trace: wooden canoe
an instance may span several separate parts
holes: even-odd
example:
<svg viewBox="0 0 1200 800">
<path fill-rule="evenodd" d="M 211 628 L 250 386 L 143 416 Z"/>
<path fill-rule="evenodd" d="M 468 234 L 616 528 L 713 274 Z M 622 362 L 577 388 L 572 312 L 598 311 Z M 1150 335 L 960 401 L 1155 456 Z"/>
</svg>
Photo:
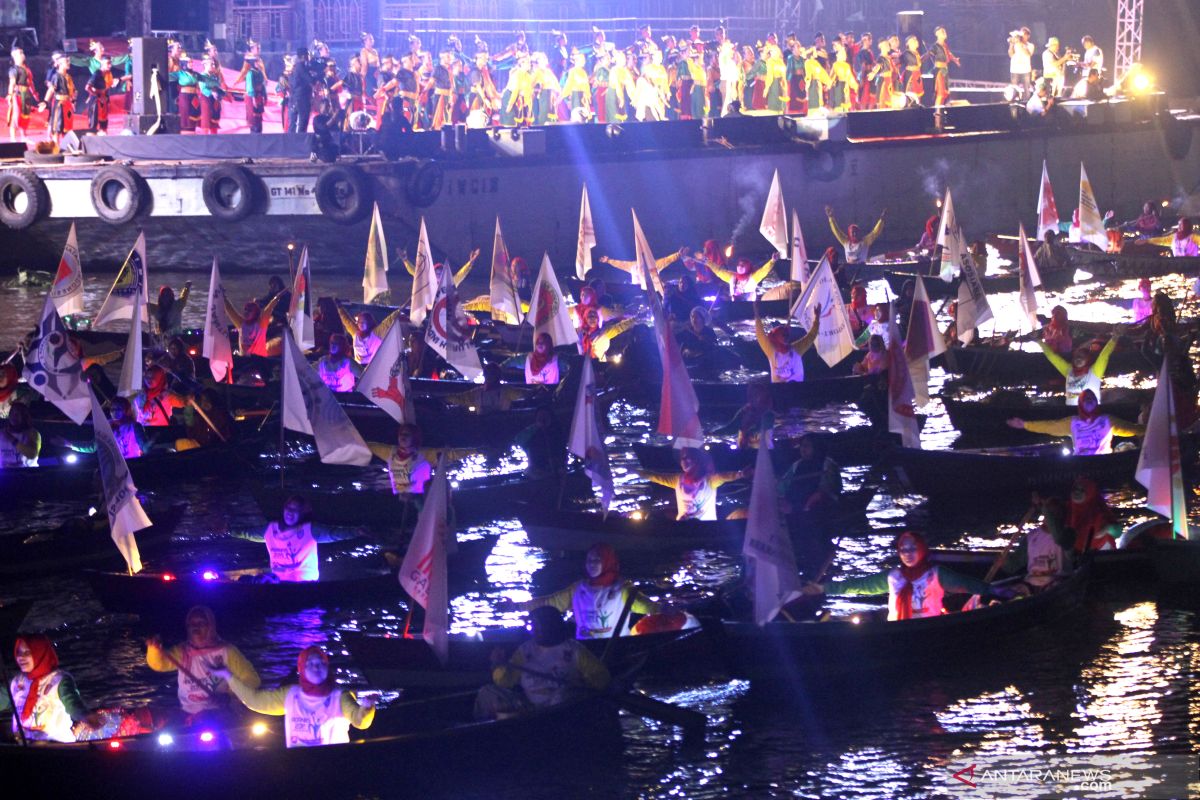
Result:
<svg viewBox="0 0 1200 800">
<path fill-rule="evenodd" d="M 959 400 L 943 396 L 942 401 L 953 426 L 965 436 L 984 437 L 1003 440 L 1045 441 L 1042 435 L 1007 427 L 1007 420 L 1016 417 L 1027 420 L 1054 420 L 1075 416 L 1078 409 L 1074 406 L 1069 406 L 1060 398 L 1045 402 L 1039 401 L 1025 404 Z M 1112 403 L 1104 403 L 1099 408 L 1099 412 L 1132 422 L 1137 420 L 1141 411 L 1141 403 L 1133 401 L 1120 401 Z"/>
<path fill-rule="evenodd" d="M 949 347 L 943 355 L 946 371 L 968 376 L 973 380 L 993 383 L 1023 385 L 1053 381 L 1061 384 L 1063 377 L 1041 352 L 1033 352 L 986 346 Z M 1106 374 L 1112 376 L 1140 372 L 1154 372 L 1160 365 L 1150 361 L 1139 351 L 1118 349 L 1112 353 Z"/>
<path fill-rule="evenodd" d="M 791 408 L 806 407 L 818 407 L 833 403 L 847 403 L 858 399 L 862 394 L 865 384 L 865 376 L 847 375 L 837 377 L 817 378 L 795 382 L 768 383 L 775 408 L 781 411 Z M 702 412 L 732 412 L 747 403 L 747 390 L 745 381 L 715 380 L 694 380 L 693 384 Z"/>
<path fill-rule="evenodd" d="M 882 449 L 891 445 L 890 441 L 882 440 L 870 426 L 859 426 L 835 432 L 815 431 L 810 435 L 822 439 L 827 448 L 827 455 L 841 466 L 847 466 L 873 463 L 880 457 Z M 644 469 L 656 472 L 673 472 L 679 469 L 679 450 L 667 445 L 634 444 L 633 449 Z M 714 442 L 705 445 L 717 471 L 737 471 L 753 464 L 757 452 L 754 448 L 740 449 L 726 443 Z M 776 438 L 772 452 L 773 462 L 779 470 L 785 469 L 799 458 L 798 439 Z"/>
<path fill-rule="evenodd" d="M 554 552 L 583 552 L 599 542 L 608 543 L 623 555 L 642 554 L 699 549 L 720 550 L 737 550 L 741 548 L 745 533 L 746 520 L 725 520 L 711 521 L 689 520 L 678 521 L 662 517 L 649 517 L 638 519 L 611 514 L 606 521 L 599 513 L 546 509 L 522 508 L 518 515 L 532 545 Z"/>
</svg>

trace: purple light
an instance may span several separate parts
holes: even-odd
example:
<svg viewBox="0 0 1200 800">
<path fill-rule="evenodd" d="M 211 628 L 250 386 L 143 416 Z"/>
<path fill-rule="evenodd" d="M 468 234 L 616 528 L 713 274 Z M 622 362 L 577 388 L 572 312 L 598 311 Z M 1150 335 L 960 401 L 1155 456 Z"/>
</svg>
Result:
<svg viewBox="0 0 1200 800">
<path fill-rule="evenodd" d="M 203 580 L 208 581 L 213 581 L 218 579 L 219 577 L 218 573 L 215 570 L 207 569 L 202 572 L 202 576 Z"/>
<path fill-rule="evenodd" d="M 215 734 L 211 731 L 205 731 L 200 734 L 200 738 L 201 742 L 205 743 L 209 743 L 213 742 L 215 738 Z"/>
</svg>

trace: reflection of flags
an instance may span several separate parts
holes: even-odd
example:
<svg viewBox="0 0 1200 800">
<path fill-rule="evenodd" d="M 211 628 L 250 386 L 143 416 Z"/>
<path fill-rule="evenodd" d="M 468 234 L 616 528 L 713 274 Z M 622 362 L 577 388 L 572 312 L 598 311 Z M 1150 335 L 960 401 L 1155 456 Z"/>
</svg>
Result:
<svg viewBox="0 0 1200 800">
<path fill-rule="evenodd" d="M 52 285 L 51 294 L 59 314 L 63 316 L 83 313 L 84 308 L 83 278 L 77 242 L 75 225 L 73 221 Z"/>
<path fill-rule="evenodd" d="M 57 407 L 77 424 L 83 424 L 91 410 L 90 391 L 83 378 L 81 358 L 77 347 L 71 343 L 51 296 L 47 295 L 38 329 L 26 353 L 23 375 L 28 385 Z"/>
<path fill-rule="evenodd" d="M 1040 322 L 1037 317 L 1037 310 L 1040 303 L 1040 298 L 1036 289 L 1041 286 L 1040 275 L 1022 223 L 1019 227 L 1018 255 L 1019 277 L 1019 303 L 1033 331 L 1040 327 Z"/>
<path fill-rule="evenodd" d="M 1135 475 L 1136 480 L 1147 489 L 1147 507 L 1170 519 L 1175 538 L 1189 538 L 1186 503 L 1182 474 L 1179 438 L 1173 391 L 1167 359 L 1164 359 L 1149 416 Z"/>
<path fill-rule="evenodd" d="M 404 355 L 402 326 L 394 323 L 386 333 L 375 354 L 359 379 L 356 390 L 382 409 L 398 422 L 415 424 L 415 407 L 409 400 L 411 396 L 407 372 L 407 362 Z"/>
<path fill-rule="evenodd" d="M 592 268 L 592 259 L 591 250 L 596 244 L 595 232 L 586 185 L 584 184 L 582 191 L 580 217 L 575 264 L 577 277 L 585 280 L 587 272 Z"/>
<path fill-rule="evenodd" d="M 140 317 L 140 308 L 141 300 L 140 295 L 135 293 L 133 310 L 129 335 L 123 357 L 122 369 L 118 385 L 118 395 L 124 397 L 131 397 L 143 389 L 142 323 Z"/>
<path fill-rule="evenodd" d="M 613 480 L 603 439 L 599 429 L 595 400 L 596 392 L 594 373 L 591 357 L 584 355 L 580 385 L 572 421 L 568 449 L 582 460 L 585 472 L 599 492 L 602 506 L 607 514 L 614 495 Z"/>
<path fill-rule="evenodd" d="M 387 247 L 379 211 L 378 203 L 374 203 L 372 221 L 368 241 L 364 267 L 363 288 L 363 303 L 371 304 L 379 294 L 387 293 L 389 289 L 387 280 L 388 262 Z"/>
<path fill-rule="evenodd" d="M 213 378 L 218 382 L 225 381 L 227 377 L 232 383 L 232 349 L 229 331 L 231 324 L 225 306 L 225 291 L 222 283 L 217 260 L 214 256 L 211 273 L 203 339 L 202 355 L 208 359 Z"/>
<path fill-rule="evenodd" d="M 288 429 L 314 436 L 322 463 L 364 466 L 370 462 L 372 455 L 362 438 L 330 390 L 317 373 L 305 360 L 290 330 L 284 329 L 281 409 L 283 425 Z"/>
<path fill-rule="evenodd" d="M 793 208 L 792 221 L 792 229 L 790 259 L 791 263 L 790 270 L 790 279 L 806 285 L 809 279 L 809 270 L 807 252 L 797 212 Z"/>
<path fill-rule="evenodd" d="M 423 216 L 421 219 L 410 303 L 410 320 L 414 326 L 418 326 L 424 321 L 429 310 L 435 302 L 438 289 L 429 240 Z M 447 266 L 446 271 L 453 271 Z"/>
<path fill-rule="evenodd" d="M 106 510 L 112 538 L 125 560 L 130 574 L 140 572 L 142 567 L 139 551 L 135 536 L 136 531 L 150 527 L 152 523 L 142 507 L 136 493 L 136 489 L 109 422 L 102 409 L 99 400 L 90 389 L 84 389 L 88 392 L 95 436 L 96 454 L 104 491 Z"/>
<path fill-rule="evenodd" d="M 776 168 L 760 224 L 760 232 L 781 256 L 788 252 L 787 220 L 778 171 Z"/>
<path fill-rule="evenodd" d="M 815 345 L 820 356 L 831 367 L 838 363 L 854 351 L 855 347 L 847 311 L 829 261 L 823 258 L 816 271 L 791 311 L 791 317 L 798 320 L 805 326 L 812 325 L 812 307 L 820 310 L 820 326 Z"/>
<path fill-rule="evenodd" d="M 436 471 L 420 512 L 411 541 L 399 571 L 400 584 L 413 600 L 424 608 L 425 616 L 422 634 L 425 641 L 444 665 L 448 657 L 448 581 L 445 538 L 450 535 L 447 520 L 447 484 L 444 454 L 439 460 Z"/>
<path fill-rule="evenodd" d="M 889 324 L 888 347 L 889 360 L 888 379 L 888 397 L 889 431 L 900 435 L 904 447 L 920 448 L 920 432 L 914 409 L 914 389 L 907 361 L 904 355 L 899 331 L 889 306 Z"/>
<path fill-rule="evenodd" d="M 468 380 L 474 380 L 482 375 L 482 366 L 476 349 L 471 340 L 464 321 L 459 315 L 459 300 L 451 269 L 447 266 L 442 271 L 442 279 L 435 298 L 426 331 L 426 341 L 431 347 Z"/>
<path fill-rule="evenodd" d="M 914 401 L 917 406 L 925 406 L 929 401 L 928 387 L 929 371 L 929 360 L 946 351 L 944 338 L 938 327 L 922 277 L 917 276 L 916 284 L 904 348 L 914 390 Z"/>
<path fill-rule="evenodd" d="M 1090 242 L 1102 250 L 1107 248 L 1107 236 L 1103 226 L 1103 220 L 1097 205 L 1092 188 L 1083 163 L 1081 161 L 1080 170 L 1079 203 L 1079 212 L 1080 234 L 1081 241 Z"/>
<path fill-rule="evenodd" d="M 1059 232 L 1059 219 L 1048 173 L 1046 161 L 1044 160 L 1037 208 L 1038 216 L 1037 236 L 1039 240 L 1043 239 L 1047 231 Z"/>
<path fill-rule="evenodd" d="M 578 336 L 572 321 L 548 254 L 545 252 L 535 286 L 528 318 L 533 323 L 535 339 L 537 335 L 544 332 L 550 334 L 555 346 L 574 344 L 578 342 Z"/>
<path fill-rule="evenodd" d="M 134 292 L 140 293 L 142 301 L 142 322 L 148 322 L 147 310 L 148 296 L 148 288 L 146 270 L 146 246 L 144 233 L 140 231 L 133 248 L 121 268 L 92 325 L 98 327 L 110 321 L 128 319 L 132 313 Z"/>
<path fill-rule="evenodd" d="M 307 246 L 303 247 L 296 271 L 288 311 L 288 317 L 292 333 L 298 346 L 303 350 L 309 350 L 315 348 L 315 336 L 311 305 L 311 274 Z"/>
<path fill-rule="evenodd" d="M 771 621 L 785 605 L 802 595 L 792 544 L 787 530 L 780 524 L 775 474 L 768 444 L 770 432 L 766 430 L 757 452 L 743 552 L 752 581 L 755 623 L 762 626 Z"/>
<path fill-rule="evenodd" d="M 992 313 L 978 272 L 973 257 L 969 255 L 961 260 L 962 279 L 958 291 L 956 322 L 959 340 L 964 344 L 968 344 L 973 337 L 975 328 L 984 322 L 992 319 Z"/>
<path fill-rule="evenodd" d="M 520 325 L 521 318 L 517 292 L 512 275 L 509 255 L 502 235 L 499 217 L 497 217 L 493 248 L 489 289 L 489 299 L 491 314 L 494 321 Z"/>
</svg>

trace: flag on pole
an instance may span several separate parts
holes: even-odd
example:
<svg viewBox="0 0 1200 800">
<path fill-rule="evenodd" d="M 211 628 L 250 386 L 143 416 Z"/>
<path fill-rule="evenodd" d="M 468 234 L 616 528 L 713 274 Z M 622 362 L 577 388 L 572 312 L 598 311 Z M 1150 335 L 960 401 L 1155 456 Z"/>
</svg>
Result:
<svg viewBox="0 0 1200 800">
<path fill-rule="evenodd" d="M 444 453 L 439 459 L 435 473 L 418 518 L 411 541 L 399 571 L 400 584 L 413 600 L 425 609 L 422 637 L 444 665 L 448 657 L 448 583 L 446 538 L 451 535 L 447 519 L 448 492 Z"/>
<path fill-rule="evenodd" d="M 84 313 L 83 279 L 75 226 L 73 221 L 51 288 L 51 294 L 59 314 L 63 316 Z"/>
<path fill-rule="evenodd" d="M 888 352 L 889 356 L 888 383 L 888 401 L 889 431 L 900 435 L 903 447 L 920 448 L 920 431 L 914 408 L 915 394 L 907 360 L 903 351 L 900 334 L 889 305 L 888 317 L 889 321 Z"/>
<path fill-rule="evenodd" d="M 424 321 L 429 310 L 436 300 L 438 285 L 433 263 L 431 248 L 423 216 L 420 225 L 415 267 L 411 292 L 410 309 L 410 320 L 414 326 L 418 326 Z"/>
<path fill-rule="evenodd" d="M 128 570 L 131 574 L 142 571 L 142 564 L 135 535 L 136 531 L 150 527 L 152 523 L 143 509 L 137 496 L 137 491 L 110 424 L 103 411 L 99 400 L 90 388 L 84 387 L 88 394 L 94 429 L 97 460 L 105 497 L 105 505 L 112 538 L 126 562 Z"/>
<path fill-rule="evenodd" d="M 1041 284 L 1039 272 L 1022 223 L 1019 227 L 1018 257 L 1019 275 L 1019 303 L 1030 325 L 1030 330 L 1037 330 L 1041 325 L 1037 317 L 1037 310 L 1042 299 L 1037 291 Z"/>
<path fill-rule="evenodd" d="M 635 260 L 644 266 L 635 266 L 630 275 L 631 281 L 642 289 L 646 289 L 648 285 L 652 285 L 660 298 L 665 292 L 657 267 L 657 262 L 653 255 L 647 240 L 634 211 L 633 210 L 635 245 Z M 645 276 L 648 272 L 650 278 L 648 282 Z"/>
<path fill-rule="evenodd" d="M 929 361 L 946 350 L 945 341 L 936 321 L 922 277 L 917 276 L 907 335 L 904 347 L 914 391 L 914 403 L 919 407 L 926 405 L 930 400 L 928 391 L 929 369 Z"/>
<path fill-rule="evenodd" d="M 747 564 L 752 586 L 755 624 L 763 627 L 774 618 L 785 605 L 802 595 L 801 587 L 790 537 L 779 516 L 775 473 L 770 452 L 770 430 L 764 430 L 757 454 L 750 499 L 749 512 L 742 552 Z"/>
<path fill-rule="evenodd" d="M 973 338 L 975 329 L 984 322 L 993 318 L 986 294 L 973 258 L 969 254 L 961 260 L 962 281 L 959 286 L 956 310 L 956 325 L 959 341 L 967 345 Z"/>
<path fill-rule="evenodd" d="M 788 252 L 787 218 L 783 199 L 778 170 L 776 168 L 769 191 L 762 219 L 760 223 L 760 232 L 780 256 Z"/>
<path fill-rule="evenodd" d="M 290 328 L 297 344 L 301 350 L 312 350 L 315 346 L 314 324 L 312 316 L 311 275 L 307 246 L 304 245 L 295 273 L 288 313 Z"/>
<path fill-rule="evenodd" d="M 232 324 L 229 318 L 225 305 L 226 296 L 219 270 L 217 258 L 214 256 L 211 272 L 202 348 L 202 356 L 208 359 L 210 368 L 215 381 L 220 382 L 227 381 L 232 383 L 232 348 L 229 330 Z"/>
<path fill-rule="evenodd" d="M 963 258 L 966 252 L 965 241 L 954 210 L 950 189 L 947 187 L 943 203 L 941 219 L 937 236 L 936 243 L 942 246 L 940 268 L 940 276 L 944 281 L 949 282 L 953 280 L 955 270 L 961 270 Z"/>
<path fill-rule="evenodd" d="M 595 232 L 586 185 L 584 183 L 582 191 L 580 217 L 575 264 L 577 277 L 582 280 L 586 279 L 587 272 L 592 268 L 592 256 L 591 251 L 596 245 Z"/>
<path fill-rule="evenodd" d="M 130 330 L 123 356 L 122 370 L 120 376 L 118 386 L 118 395 L 124 397 L 131 397 L 143 389 L 143 366 L 142 325 L 140 312 L 141 296 L 135 293 L 133 311 L 131 318 Z"/>
<path fill-rule="evenodd" d="M 1108 244 L 1107 235 L 1104 229 L 1102 216 L 1096 202 L 1092 188 L 1082 161 L 1080 166 L 1079 207 L 1080 240 L 1086 242 L 1090 242 L 1102 250 L 1106 250 Z"/>
<path fill-rule="evenodd" d="M 544 253 L 538 277 L 534 289 L 529 315 L 533 323 L 535 339 L 537 335 L 544 332 L 550 334 L 554 347 L 578 343 L 578 336 L 548 255 Z"/>
<path fill-rule="evenodd" d="M 1038 215 L 1037 235 L 1039 240 L 1043 239 L 1047 231 L 1059 232 L 1059 218 L 1048 174 L 1047 164 L 1044 159 L 1041 178 L 1040 189 L 1037 209 Z"/>
<path fill-rule="evenodd" d="M 499 217 L 497 217 L 494 239 L 489 289 L 489 300 L 492 320 L 517 325 L 521 323 L 521 310 L 517 290 L 513 279 L 509 254 L 502 235 Z"/>
<path fill-rule="evenodd" d="M 1186 502 L 1182 473 L 1179 437 L 1172 383 L 1168 367 L 1168 360 L 1164 359 L 1150 412 L 1135 474 L 1136 480 L 1148 490 L 1146 506 L 1171 520 L 1174 538 L 1189 538 Z"/>
<path fill-rule="evenodd" d="M 147 322 L 148 287 L 146 269 L 146 246 L 144 233 L 140 231 L 133 247 L 121 268 L 92 325 L 98 327 L 108 322 L 130 318 L 134 304 L 133 297 L 135 293 L 140 293 L 142 302 L 142 321 Z"/>
<path fill-rule="evenodd" d="M 442 269 L 442 277 L 430 315 L 430 322 L 426 331 L 426 341 L 431 347 L 468 380 L 474 380 L 482 375 L 483 371 L 477 350 L 471 340 L 464 321 L 459 314 L 459 300 L 451 268 Z"/>
<path fill-rule="evenodd" d="M 363 303 L 368 304 L 374 302 L 378 295 L 389 292 L 387 273 L 389 268 L 386 242 L 377 201 L 374 205 L 365 259 L 363 283 Z"/>
<path fill-rule="evenodd" d="M 585 472 L 591 480 L 594 488 L 599 491 L 602 507 L 607 515 L 614 495 L 613 480 L 603 438 L 600 431 L 597 416 L 595 379 L 591 358 L 584 355 L 580 385 L 571 425 L 568 450 L 581 459 Z"/>
<path fill-rule="evenodd" d="M 791 311 L 791 318 L 799 320 L 804 325 L 812 324 L 814 307 L 820 311 L 820 326 L 815 345 L 819 356 L 831 367 L 843 360 L 855 350 L 855 343 L 845 305 L 828 259 L 823 258 L 818 267 Z"/>
<path fill-rule="evenodd" d="M 411 395 L 408 378 L 407 361 L 404 351 L 403 335 L 400 324 L 393 324 L 386 333 L 376 353 L 360 377 L 356 390 L 382 409 L 398 423 L 415 424 L 415 405 L 410 401 Z"/>
<path fill-rule="evenodd" d="M 364 466 L 370 462 L 372 454 L 355 427 L 319 375 L 307 362 L 299 348 L 290 329 L 284 328 L 281 392 L 282 424 L 287 429 L 314 436 L 322 463 Z"/>
<path fill-rule="evenodd" d="M 30 387 L 56 406 L 77 424 L 82 424 L 91 412 L 91 400 L 89 387 L 83 376 L 81 355 L 78 346 L 72 343 L 55 306 L 52 296 L 48 293 L 38 329 L 25 355 L 23 376 Z"/>
<path fill-rule="evenodd" d="M 809 269 L 807 252 L 797 212 L 793 208 L 792 219 L 792 231 L 790 257 L 790 281 L 798 282 L 802 285 L 806 285 L 809 280 Z"/>
</svg>

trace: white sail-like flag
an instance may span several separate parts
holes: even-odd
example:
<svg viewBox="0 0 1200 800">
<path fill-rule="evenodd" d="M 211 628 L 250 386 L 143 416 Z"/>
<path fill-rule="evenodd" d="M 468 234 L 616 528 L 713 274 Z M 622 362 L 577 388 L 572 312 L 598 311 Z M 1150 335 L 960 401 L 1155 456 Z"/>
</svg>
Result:
<svg viewBox="0 0 1200 800">
<path fill-rule="evenodd" d="M 790 602 L 802 596 L 801 586 L 790 537 L 779 516 L 775 473 L 770 451 L 770 430 L 764 430 L 761 444 L 758 448 L 752 485 L 748 518 L 742 553 L 746 560 L 753 596 L 755 623 L 760 626 L 766 625 Z"/>
<path fill-rule="evenodd" d="M 233 359 L 230 332 L 231 323 L 225 305 L 225 292 L 221 278 L 217 259 L 214 255 L 211 271 L 202 347 L 202 356 L 208 359 L 210 370 L 216 382 L 232 381 L 232 373 Z"/>
<path fill-rule="evenodd" d="M 386 241 L 378 204 L 376 201 L 373 210 L 364 265 L 363 290 L 363 303 L 368 304 L 374 302 L 379 295 L 389 292 L 387 274 L 389 266 Z"/>
<path fill-rule="evenodd" d="M 778 169 L 776 169 L 772 180 L 759 230 L 762 235 L 774 248 L 780 257 L 789 252 L 789 241 L 787 233 L 787 217 L 779 177 Z"/>
<path fill-rule="evenodd" d="M 792 229 L 790 259 L 790 279 L 794 282 L 798 282 L 803 286 L 807 285 L 810 277 L 807 252 L 797 212 L 793 208 L 792 217 Z"/>
<path fill-rule="evenodd" d="M 1163 360 L 1134 478 L 1147 490 L 1146 506 L 1171 520 L 1173 533 L 1176 538 L 1189 538 L 1189 531 L 1178 428 L 1172 383 L 1167 360 Z"/>
<path fill-rule="evenodd" d="M 122 266 L 92 325 L 98 327 L 111 321 L 129 319 L 133 312 L 134 294 L 139 292 L 142 302 L 141 314 L 143 322 L 148 322 L 148 285 L 146 267 L 146 245 L 144 232 L 140 232 L 133 247 Z"/>
<path fill-rule="evenodd" d="M 1102 216 L 1097 204 L 1092 187 L 1083 163 L 1080 163 L 1079 208 L 1080 235 L 1081 241 L 1092 243 L 1101 250 L 1106 250 L 1108 242 L 1106 233 L 1104 229 Z"/>
<path fill-rule="evenodd" d="M 451 535 L 447 519 L 448 491 L 444 453 L 440 458 L 417 521 L 411 541 L 399 571 L 399 582 L 412 599 L 425 610 L 422 634 L 424 640 L 444 665 L 448 658 L 449 605 L 446 537 Z"/>
<path fill-rule="evenodd" d="M 411 400 L 412 396 L 409 384 L 403 338 L 402 325 L 396 323 L 389 328 L 374 356 L 359 379 L 355 390 L 382 409 L 398 423 L 416 424 L 415 405 Z"/>
<path fill-rule="evenodd" d="M 426 330 L 426 343 L 468 380 L 475 380 L 483 375 L 482 365 L 465 323 L 459 312 L 459 300 L 451 269 L 447 267 L 442 270 L 442 278 L 429 317 L 429 324 Z"/>
<path fill-rule="evenodd" d="M 290 329 L 284 328 L 283 367 L 281 377 L 281 392 L 282 424 L 287 429 L 314 436 L 322 463 L 364 466 L 372 460 L 371 452 L 331 391 L 314 369 L 308 364 L 298 346 Z"/>
<path fill-rule="evenodd" d="M 84 313 L 84 283 L 77 241 L 75 223 L 72 222 L 66 243 L 51 288 L 51 296 L 61 317 Z"/>
<path fill-rule="evenodd" d="M 921 448 L 919 424 L 915 414 L 915 391 L 902 345 L 898 326 L 894 320 L 894 315 L 889 305 L 888 317 L 889 321 L 888 352 L 889 356 L 888 385 L 888 398 L 889 432 L 899 434 L 904 447 Z"/>
<path fill-rule="evenodd" d="M 847 311 L 828 259 L 823 258 L 812 278 L 807 283 L 803 292 L 791 310 L 790 316 L 806 326 L 813 324 L 813 308 L 820 311 L 820 327 L 815 344 L 818 354 L 831 368 L 855 351 L 855 344 Z"/>
<path fill-rule="evenodd" d="M 936 243 L 942 247 L 940 265 L 940 278 L 947 282 L 952 281 L 956 271 L 961 270 L 963 258 L 966 252 L 964 237 L 955 212 L 950 189 L 947 187 L 945 195 Z"/>
<path fill-rule="evenodd" d="M 420 222 L 419 234 L 410 303 L 410 320 L 415 327 L 421 325 L 437 297 L 438 283 L 434 268 L 430 244 L 423 216 Z M 446 271 L 452 271 L 447 266 Z"/>
<path fill-rule="evenodd" d="M 132 574 L 142 571 L 142 564 L 135 535 L 137 531 L 150 527 L 152 523 L 146 514 L 137 496 L 137 491 L 110 424 L 96 395 L 88 388 L 90 406 L 93 422 L 97 460 L 105 497 L 105 505 L 112 538 L 126 562 L 128 571 Z"/>
<path fill-rule="evenodd" d="M 143 331 L 140 310 L 141 300 L 140 295 L 135 293 L 133 311 L 131 318 L 130 330 L 123 356 L 122 368 L 118 385 L 118 395 L 122 397 L 131 397 L 143 390 L 143 358 L 142 335 Z"/>
<path fill-rule="evenodd" d="M 574 325 L 548 254 L 544 253 L 538 277 L 535 285 L 528 319 L 532 321 L 535 337 L 544 332 L 550 335 L 555 347 L 578 343 L 578 335 Z"/>
<path fill-rule="evenodd" d="M 1047 231 L 1059 232 L 1059 218 L 1051 185 L 1046 161 L 1044 159 L 1040 186 L 1037 210 L 1038 216 L 1037 236 L 1039 240 L 1043 240 Z"/>
<path fill-rule="evenodd" d="M 311 274 L 308 250 L 306 245 L 303 249 L 296 269 L 288 313 L 289 324 L 297 345 L 303 350 L 312 350 L 315 346 L 315 328 L 312 315 Z"/>
<path fill-rule="evenodd" d="M 959 286 L 956 309 L 956 326 L 958 333 L 958 338 L 965 346 L 974 338 L 974 331 L 981 324 L 993 318 L 992 313 L 982 282 L 973 257 L 968 254 L 961 259 L 962 281 Z"/>
<path fill-rule="evenodd" d="M 502 234 L 499 216 L 497 217 L 494 236 L 489 289 L 489 301 L 492 319 L 497 322 L 518 325 L 521 321 L 521 312 L 518 295 L 511 269 L 510 257 Z"/>
<path fill-rule="evenodd" d="M 25 354 L 23 375 L 28 385 L 57 407 L 77 424 L 83 424 L 91 410 L 91 391 L 83 376 L 82 359 L 78 346 L 72 342 L 59 315 L 51 295 L 47 294 L 38 328 Z"/>
<path fill-rule="evenodd" d="M 590 356 L 584 356 L 580 386 L 572 420 L 569 439 L 569 451 L 581 459 L 585 472 L 591 480 L 594 488 L 599 492 L 602 507 L 607 515 L 614 495 L 614 486 L 603 437 L 600 431 L 597 416 L 595 377 Z"/>
<path fill-rule="evenodd" d="M 1018 249 L 1019 287 L 1019 305 L 1024 312 L 1031 331 L 1039 329 L 1041 324 L 1037 317 L 1037 311 L 1042 299 L 1037 289 L 1042 285 L 1036 263 L 1022 222 L 1019 226 Z"/>
<path fill-rule="evenodd" d="M 641 265 L 635 265 L 630 274 L 631 282 L 643 289 L 652 286 L 660 298 L 665 296 L 665 290 L 658 271 L 657 264 L 644 233 L 636 216 L 636 211 L 631 209 L 634 221 L 635 259 Z M 648 273 L 649 279 L 645 278 Z"/>
<path fill-rule="evenodd" d="M 905 353 L 914 391 L 914 402 L 919 408 L 930 402 L 928 388 L 930 360 L 945 352 L 946 348 L 944 337 L 939 329 L 922 277 L 917 275 L 907 334 L 905 341 Z"/>
<path fill-rule="evenodd" d="M 586 279 L 586 275 L 592 267 L 592 257 L 591 250 L 597 245 L 595 231 L 586 184 L 582 187 L 581 205 L 575 263 L 577 277 L 582 280 Z"/>
</svg>

